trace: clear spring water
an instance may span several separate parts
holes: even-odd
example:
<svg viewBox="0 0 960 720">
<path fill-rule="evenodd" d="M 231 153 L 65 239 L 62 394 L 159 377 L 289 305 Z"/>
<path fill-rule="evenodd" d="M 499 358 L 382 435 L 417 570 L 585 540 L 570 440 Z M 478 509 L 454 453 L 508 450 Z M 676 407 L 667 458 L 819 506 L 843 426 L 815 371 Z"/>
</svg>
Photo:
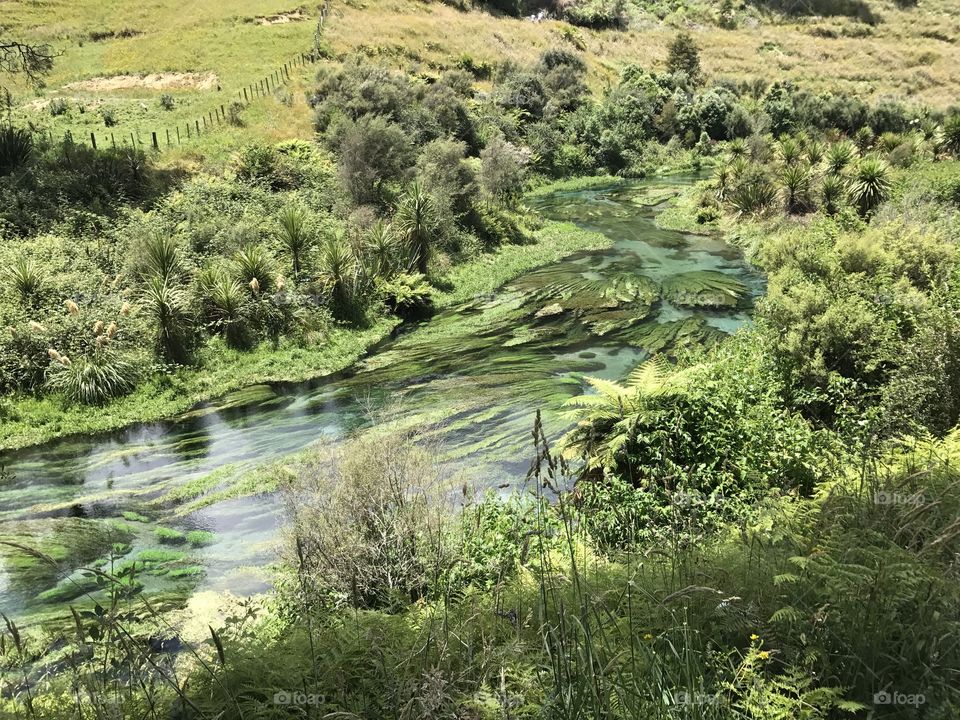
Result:
<svg viewBox="0 0 960 720">
<path fill-rule="evenodd" d="M 581 253 L 526 274 L 493 294 L 445 311 L 418 327 L 406 328 L 347 373 L 303 384 L 253 387 L 171 420 L 104 435 L 68 438 L 0 457 L 7 474 L 0 482 L 0 538 L 39 548 L 58 561 L 56 570 L 15 550 L 0 550 L 0 611 L 20 617 L 62 614 L 68 605 L 90 602 L 66 576 L 84 584 L 77 568 L 106 562 L 112 548 L 117 561 L 149 560 L 140 576 L 145 592 L 182 598 L 200 589 L 252 593 L 266 588 L 283 506 L 276 496 L 250 494 L 210 503 L 210 497 L 239 477 L 256 477 L 256 466 L 288 456 L 323 438 L 335 440 L 367 422 L 370 408 L 384 409 L 390 420 L 435 438 L 451 460 L 471 469 L 481 481 L 495 487 L 520 480 L 530 463 L 529 433 L 536 409 L 541 409 L 547 431 L 557 437 L 567 425 L 559 412 L 564 401 L 585 391 L 584 374 L 618 380 L 653 351 L 667 351 L 679 343 L 710 343 L 748 321 L 752 300 L 763 291 L 763 279 L 748 268 L 737 251 L 714 237 L 688 235 L 657 228 L 653 221 L 667 181 L 652 181 L 611 188 L 554 194 L 533 203 L 546 217 L 570 221 L 608 236 L 614 243 L 609 250 Z M 708 309 L 677 295 L 650 299 L 686 273 L 703 273 L 738 283 L 738 299 Z M 213 532 L 207 543 L 159 542 L 157 527 Z M 182 489 L 202 481 L 206 500 L 183 496 Z"/>
</svg>

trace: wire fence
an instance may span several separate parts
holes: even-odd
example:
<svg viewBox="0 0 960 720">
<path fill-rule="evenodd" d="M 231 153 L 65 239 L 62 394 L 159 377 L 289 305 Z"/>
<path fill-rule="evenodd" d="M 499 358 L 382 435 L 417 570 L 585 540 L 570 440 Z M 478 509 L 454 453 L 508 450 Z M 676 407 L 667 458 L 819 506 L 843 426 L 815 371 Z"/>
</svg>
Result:
<svg viewBox="0 0 960 720">
<path fill-rule="evenodd" d="M 274 95 L 278 89 L 290 83 L 295 69 L 316 63 L 323 57 L 322 40 L 330 10 L 330 3 L 325 1 L 321 7 L 311 49 L 307 52 L 301 52 L 264 77 L 243 87 L 204 114 L 172 126 L 146 130 L 138 129 L 127 131 L 112 130 L 100 132 L 91 131 L 88 137 L 78 138 L 68 130 L 60 139 L 75 142 L 89 143 L 94 150 L 103 147 L 131 147 L 142 150 L 152 150 L 158 152 L 192 142 L 227 125 L 239 125 L 239 112 L 256 101 Z M 50 142 L 56 141 L 53 132 L 48 129 L 46 136 Z"/>
</svg>

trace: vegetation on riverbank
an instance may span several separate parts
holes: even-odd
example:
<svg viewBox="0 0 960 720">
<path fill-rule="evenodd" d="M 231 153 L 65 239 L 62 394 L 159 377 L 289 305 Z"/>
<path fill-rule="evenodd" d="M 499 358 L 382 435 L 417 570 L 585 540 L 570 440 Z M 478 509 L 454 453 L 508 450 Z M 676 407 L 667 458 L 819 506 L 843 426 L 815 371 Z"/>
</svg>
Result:
<svg viewBox="0 0 960 720">
<path fill-rule="evenodd" d="M 865 96 L 852 87 L 721 80 L 688 35 L 671 33 L 666 72 L 626 64 L 604 95 L 590 93 L 599 79 L 614 77 L 597 45 L 634 42 L 622 28 L 648 12 L 647 5 L 588 0 L 561 4 L 565 20 L 534 24 L 443 6 L 395 1 L 387 37 L 448 11 L 462 23 L 549 38 L 549 48 L 526 43 L 514 64 L 467 55 L 453 63 L 440 40 L 416 59 L 447 58 L 428 73 L 403 71 L 370 58 L 410 58 L 407 44 L 370 48 L 323 65 L 308 99 L 318 142 L 254 143 L 236 151 L 229 170 L 178 177 L 135 154 L 50 145 L 10 129 L 0 136 L 4 236 L 1 317 L 12 328 L 0 343 L 0 384 L 20 399 L 4 408 L 13 437 L 61 433 L 56 407 L 77 425 L 112 426 L 255 381 L 297 378 L 340 367 L 404 319 L 418 319 L 488 292 L 526 269 L 608 240 L 536 218 L 521 201 L 531 179 L 562 179 L 552 190 L 582 191 L 615 177 L 644 177 L 667 165 L 713 168 L 711 178 L 685 191 L 659 221 L 678 230 L 722 233 L 769 276 L 751 325 L 725 341 L 658 354 L 616 382 L 594 378 L 567 406 L 576 426 L 559 444 L 547 437 L 532 399 L 532 467 L 524 486 L 506 497 L 475 490 L 441 460 L 429 423 L 459 421 L 422 414 L 404 424 L 385 421 L 336 446 L 313 446 L 261 476 L 226 467 L 177 486 L 168 484 L 122 523 L 72 519 L 99 541 L 72 544 L 39 532 L 35 548 L 5 537 L 20 567 L 54 582 L 43 602 L 67 602 L 101 592 L 69 629 L 7 623 L 0 637 L 0 713 L 29 719 L 336 717 L 340 718 L 818 720 L 946 720 L 960 714 L 960 476 L 960 261 L 960 115 L 953 109 Z M 152 509 L 179 504 L 187 512 L 244 492 L 280 491 L 288 519 L 274 591 L 192 635 L 172 626 L 147 592 L 151 576 L 195 577 L 205 537 L 162 526 L 149 533 L 160 546 L 132 553 L 136 527 Z M 628 322 L 655 301 L 711 307 L 738 304 L 747 288 L 724 274 L 691 272 L 657 285 L 608 283 L 606 311 Z M 859 14 L 802 28 L 804 33 L 871 33 L 874 5 L 851 3 Z M 350 48 L 380 20 L 351 3 L 340 16 Z M 718 23 L 746 23 L 761 11 L 727 2 Z M 646 209 L 669 198 L 653 192 L 635 203 Z M 497 47 L 479 30 L 466 41 Z M 949 51 L 925 63 L 941 70 Z M 893 42 L 880 28 L 876 47 Z M 510 14 L 516 3 L 489 3 Z"/>
</svg>

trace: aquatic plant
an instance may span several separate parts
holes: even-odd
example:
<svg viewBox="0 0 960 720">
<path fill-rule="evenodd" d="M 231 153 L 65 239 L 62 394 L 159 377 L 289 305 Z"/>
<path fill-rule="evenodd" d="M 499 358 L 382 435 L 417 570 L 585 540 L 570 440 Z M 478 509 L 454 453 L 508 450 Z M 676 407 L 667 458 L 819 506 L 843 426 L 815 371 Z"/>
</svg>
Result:
<svg viewBox="0 0 960 720">
<path fill-rule="evenodd" d="M 669 276 L 663 280 L 662 286 L 665 299 L 677 305 L 696 307 L 735 307 L 746 297 L 747 287 L 743 282 L 731 274 L 708 270 L 679 273 Z"/>
</svg>

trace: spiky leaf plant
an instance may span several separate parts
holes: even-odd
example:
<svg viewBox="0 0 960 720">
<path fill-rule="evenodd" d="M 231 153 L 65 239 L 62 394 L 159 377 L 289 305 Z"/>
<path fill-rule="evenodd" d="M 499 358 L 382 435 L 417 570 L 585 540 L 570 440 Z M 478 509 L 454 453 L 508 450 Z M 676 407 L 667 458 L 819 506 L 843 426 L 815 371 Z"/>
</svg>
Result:
<svg viewBox="0 0 960 720">
<path fill-rule="evenodd" d="M 418 183 L 414 183 L 401 200 L 398 210 L 394 219 L 394 226 L 398 236 L 409 250 L 413 266 L 422 274 L 426 275 L 433 246 L 438 237 L 439 225 L 436 206 L 432 198 Z"/>
<path fill-rule="evenodd" d="M 11 173 L 27 164 L 32 156 L 34 147 L 33 137 L 29 131 L 11 126 L 0 126 L 0 177 Z"/>
<path fill-rule="evenodd" d="M 189 361 L 193 323 L 186 292 L 183 288 L 166 281 L 157 274 L 148 278 L 141 293 L 141 304 L 154 326 L 156 351 L 160 357 L 169 362 L 184 364 Z"/>
<path fill-rule="evenodd" d="M 15 260 L 7 270 L 7 277 L 10 285 L 23 303 L 30 305 L 34 305 L 43 286 L 43 278 L 38 268 L 31 260 L 22 257 Z"/>
<path fill-rule="evenodd" d="M 955 155 L 960 155 L 960 113 L 955 113 L 945 120 L 942 133 L 943 137 L 943 144 L 946 149 Z"/>
<path fill-rule="evenodd" d="M 846 191 L 846 184 L 841 176 L 834 174 L 828 174 L 823 180 L 820 186 L 820 199 L 824 211 L 831 215 L 837 213 L 843 201 Z"/>
<path fill-rule="evenodd" d="M 140 270 L 141 276 L 146 279 L 153 277 L 159 278 L 163 282 L 173 282 L 181 273 L 183 269 L 181 254 L 176 242 L 171 236 L 161 233 L 154 233 L 146 238 L 141 246 Z"/>
<path fill-rule="evenodd" d="M 70 402 L 89 405 L 101 405 L 109 400 L 126 394 L 134 389 L 139 372 L 136 364 L 109 350 L 98 350 L 89 356 L 66 362 L 54 360 L 47 374 L 47 385 L 50 390 L 63 393 Z"/>
<path fill-rule="evenodd" d="M 293 276 L 295 280 L 299 279 L 302 268 L 302 258 L 307 251 L 311 242 L 311 238 L 307 222 L 308 216 L 305 210 L 300 206 L 290 204 L 281 211 L 279 219 L 280 232 L 279 237 L 291 259 Z"/>
<path fill-rule="evenodd" d="M 810 188 L 811 176 L 809 168 L 803 164 L 797 163 L 783 168 L 780 174 L 780 180 L 783 191 L 785 204 L 787 211 L 792 214 L 806 212 L 810 206 L 809 192 Z"/>
<path fill-rule="evenodd" d="M 851 142 L 844 140 L 831 145 L 827 151 L 826 156 L 826 165 L 828 172 L 836 175 L 840 173 L 850 165 L 854 160 L 857 154 L 857 148 Z"/>
<path fill-rule="evenodd" d="M 866 216 L 872 213 L 889 195 L 892 185 L 890 167 L 886 162 L 874 156 L 869 156 L 862 159 L 856 168 L 851 187 L 851 198 L 858 208 L 862 216 Z"/>
<path fill-rule="evenodd" d="M 276 269 L 274 259 L 262 246 L 251 243 L 246 245 L 236 252 L 234 256 L 234 263 L 239 281 L 245 286 L 251 288 L 251 292 L 255 295 L 269 292 L 274 289 Z"/>
</svg>

